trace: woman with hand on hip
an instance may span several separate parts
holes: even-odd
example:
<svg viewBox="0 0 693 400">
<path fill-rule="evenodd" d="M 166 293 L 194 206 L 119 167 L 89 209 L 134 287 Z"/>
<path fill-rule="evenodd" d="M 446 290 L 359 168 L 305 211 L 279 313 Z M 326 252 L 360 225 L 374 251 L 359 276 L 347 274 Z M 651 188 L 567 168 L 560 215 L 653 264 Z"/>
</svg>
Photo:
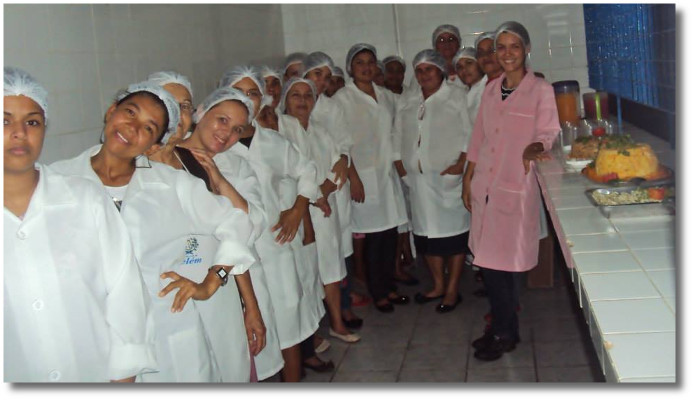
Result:
<svg viewBox="0 0 693 400">
<path fill-rule="evenodd" d="M 545 80 L 535 77 L 526 64 L 526 58 L 531 49 L 529 34 L 521 24 L 511 21 L 502 24 L 495 32 L 495 46 L 497 58 L 504 72 L 499 78 L 489 83 L 484 92 L 468 151 L 468 165 L 464 177 L 463 200 L 471 215 L 471 223 L 469 245 L 475 257 L 474 264 L 481 268 L 490 303 L 492 318 L 490 330 L 473 342 L 475 358 L 486 361 L 498 359 L 506 352 L 513 351 L 520 339 L 517 309 L 519 301 L 515 280 L 520 273 L 528 271 L 537 265 L 540 233 L 540 208 L 541 196 L 536 174 L 536 162 L 546 159 L 553 142 L 560 129 L 553 88 Z"/>
</svg>

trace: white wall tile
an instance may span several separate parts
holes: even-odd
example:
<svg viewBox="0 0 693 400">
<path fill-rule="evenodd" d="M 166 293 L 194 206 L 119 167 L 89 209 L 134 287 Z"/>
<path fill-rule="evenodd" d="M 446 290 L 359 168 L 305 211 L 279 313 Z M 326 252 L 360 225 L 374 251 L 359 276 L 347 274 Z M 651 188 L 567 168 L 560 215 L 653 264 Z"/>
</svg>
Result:
<svg viewBox="0 0 693 400">
<path fill-rule="evenodd" d="M 101 4 L 87 5 L 37 4 L 32 5 L 8 5 L 4 7 L 5 63 L 25 69 L 45 85 L 49 93 L 51 122 L 41 161 L 53 161 L 78 154 L 89 146 L 98 142 L 104 112 L 111 103 L 117 90 L 144 79 L 149 73 L 162 69 L 175 69 L 191 78 L 196 98 L 200 100 L 214 88 L 223 67 L 260 60 L 278 60 L 283 57 L 284 47 L 281 5 L 233 5 Z M 221 43 L 232 43 L 224 53 Z M 229 35 L 220 36 L 222 30 Z"/>
</svg>

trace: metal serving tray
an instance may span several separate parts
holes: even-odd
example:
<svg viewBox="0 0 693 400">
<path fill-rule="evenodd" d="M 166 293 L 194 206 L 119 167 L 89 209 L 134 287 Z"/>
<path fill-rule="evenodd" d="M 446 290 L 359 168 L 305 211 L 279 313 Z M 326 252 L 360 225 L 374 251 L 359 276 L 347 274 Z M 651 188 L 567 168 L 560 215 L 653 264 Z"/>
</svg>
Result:
<svg viewBox="0 0 693 400">
<path fill-rule="evenodd" d="M 596 202 L 592 195 L 593 191 L 607 194 L 617 192 L 629 192 L 636 189 L 658 186 L 664 186 L 661 184 L 653 184 L 654 180 L 640 185 L 634 185 L 618 187 L 598 188 L 586 190 L 585 194 L 591 204 L 598 208 L 603 215 L 607 218 L 618 217 L 618 218 L 639 217 L 670 215 L 675 215 L 675 197 L 666 198 L 660 202 L 655 201 L 643 203 L 630 203 L 615 205 L 602 205 Z"/>
</svg>

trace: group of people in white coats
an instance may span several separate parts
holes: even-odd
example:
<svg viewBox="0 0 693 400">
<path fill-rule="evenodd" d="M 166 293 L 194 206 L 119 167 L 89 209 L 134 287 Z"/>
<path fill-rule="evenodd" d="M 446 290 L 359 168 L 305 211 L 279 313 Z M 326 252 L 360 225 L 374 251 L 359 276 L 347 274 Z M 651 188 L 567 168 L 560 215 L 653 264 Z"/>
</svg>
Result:
<svg viewBox="0 0 693 400">
<path fill-rule="evenodd" d="M 241 65 L 226 70 L 215 89 L 194 107 L 192 85 L 186 77 L 173 71 L 160 71 L 118 93 L 105 114 L 101 143 L 76 157 L 46 166 L 38 163 L 48 122 L 49 95 L 33 77 L 18 68 L 4 68 L 4 196 L 5 380 L 13 382 L 258 382 L 280 373 L 283 382 L 300 382 L 306 367 L 319 372 L 333 371 L 335 364 L 317 357 L 330 343 L 316 334 L 321 319 L 328 313 L 330 336 L 348 343 L 359 342 L 362 320 L 351 310 L 351 279 L 360 268 L 374 308 L 388 314 L 411 300 L 398 292 L 396 282 L 414 279 L 399 267 L 412 231 L 416 253 L 423 258 L 433 278 L 433 288 L 414 297 L 421 304 L 439 300 L 436 311 L 447 314 L 460 303 L 459 282 L 467 253 L 484 274 L 493 321 L 474 344 L 477 359 L 495 360 L 518 344 L 516 276 L 536 265 L 541 205 L 533 162 L 544 159 L 559 128 L 551 85 L 533 75 L 525 64 L 530 45 L 528 32 L 515 21 L 478 38 L 475 48 L 459 48 L 459 31 L 448 24 L 435 29 L 432 49 L 422 50 L 413 59 L 415 81 L 406 88 L 402 83 L 406 66 L 400 56 L 387 57 L 379 68 L 376 47 L 362 42 L 351 47 L 346 56 L 346 76 L 324 52 L 289 54 L 282 69 Z M 375 83 L 377 69 L 382 71 L 384 88 Z"/>
</svg>

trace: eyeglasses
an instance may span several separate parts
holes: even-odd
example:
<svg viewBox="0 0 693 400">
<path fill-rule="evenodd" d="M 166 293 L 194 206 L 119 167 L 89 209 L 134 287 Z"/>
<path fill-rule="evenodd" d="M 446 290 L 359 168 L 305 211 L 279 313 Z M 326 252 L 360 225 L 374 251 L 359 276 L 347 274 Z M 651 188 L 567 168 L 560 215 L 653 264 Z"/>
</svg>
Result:
<svg viewBox="0 0 693 400">
<path fill-rule="evenodd" d="M 244 93 L 247 95 L 247 96 L 253 98 L 253 97 L 260 98 L 262 97 L 262 93 L 259 90 L 255 89 L 251 89 Z"/>
<path fill-rule="evenodd" d="M 180 103 L 179 105 L 182 112 L 191 113 L 193 109 L 193 105 L 191 103 L 185 102 L 184 103 Z"/>
<path fill-rule="evenodd" d="M 437 38 L 437 42 L 439 43 L 452 42 L 458 42 L 458 39 L 454 36 L 450 36 L 446 38 L 441 36 Z"/>
<path fill-rule="evenodd" d="M 487 51 L 481 51 L 477 50 L 476 55 L 477 58 L 486 57 L 486 56 L 490 56 L 496 53 L 496 50 L 494 49 Z"/>
</svg>

